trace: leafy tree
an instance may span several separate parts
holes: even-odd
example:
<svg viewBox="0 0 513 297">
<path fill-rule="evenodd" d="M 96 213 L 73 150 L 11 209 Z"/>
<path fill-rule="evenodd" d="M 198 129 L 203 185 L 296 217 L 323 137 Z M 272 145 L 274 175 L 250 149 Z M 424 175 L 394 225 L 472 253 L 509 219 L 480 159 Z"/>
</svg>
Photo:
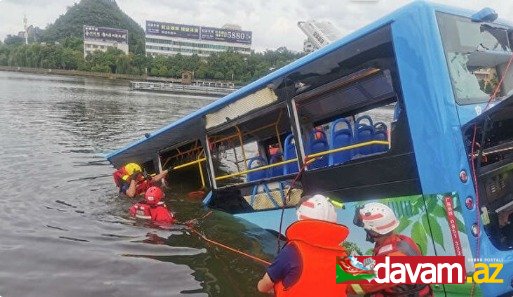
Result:
<svg viewBox="0 0 513 297">
<path fill-rule="evenodd" d="M 61 41 L 67 38 L 72 37 L 83 39 L 83 26 L 88 25 L 102 27 L 108 27 L 124 29 L 128 30 L 129 50 L 137 54 L 144 54 L 144 31 L 138 24 L 121 10 L 117 5 L 115 1 L 105 0 L 82 0 L 68 8 L 67 12 L 59 17 L 55 22 L 47 27 L 43 35 L 43 41 L 50 42 Z"/>
<path fill-rule="evenodd" d="M 83 40 L 80 38 L 72 36 L 71 36 L 64 38 L 61 42 L 61 43 L 65 48 L 69 48 L 78 51 L 83 51 Z"/>
<path fill-rule="evenodd" d="M 26 67 L 90 71 L 111 73 L 145 75 L 180 78 L 184 71 L 192 71 L 196 79 L 208 79 L 233 81 L 238 84 L 244 84 L 267 74 L 273 70 L 293 61 L 302 55 L 280 47 L 277 51 L 268 50 L 263 53 L 253 53 L 246 55 L 235 52 L 225 52 L 217 53 L 205 58 L 197 55 L 187 56 L 182 55 L 168 56 L 158 56 L 154 57 L 131 53 L 127 55 L 118 49 L 110 48 L 105 52 L 97 51 L 84 58 L 82 40 L 77 37 L 71 36 L 62 39 L 60 43 L 34 44 L 25 45 L 12 39 L 0 45 L 0 65 Z"/>
<path fill-rule="evenodd" d="M 5 45 L 21 45 L 25 43 L 25 39 L 16 35 L 8 35 L 4 40 Z"/>
</svg>

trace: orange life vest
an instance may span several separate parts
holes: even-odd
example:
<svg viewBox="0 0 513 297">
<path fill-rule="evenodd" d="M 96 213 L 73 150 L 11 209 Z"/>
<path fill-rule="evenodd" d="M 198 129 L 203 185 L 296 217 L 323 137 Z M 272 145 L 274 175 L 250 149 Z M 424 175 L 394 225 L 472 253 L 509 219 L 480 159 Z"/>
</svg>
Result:
<svg viewBox="0 0 513 297">
<path fill-rule="evenodd" d="M 289 244 L 293 244 L 299 252 L 301 263 L 301 273 L 297 282 L 286 289 L 280 281 L 274 285 L 275 297 L 291 296 L 298 297 L 323 296 L 327 297 L 338 296 L 346 296 L 346 284 L 336 284 L 336 256 L 347 256 L 347 251 L 339 245 L 345 240 L 349 233 L 349 229 L 345 226 L 329 222 L 317 220 L 302 220 L 294 223 L 287 228 L 286 235 L 289 240 Z"/>
</svg>

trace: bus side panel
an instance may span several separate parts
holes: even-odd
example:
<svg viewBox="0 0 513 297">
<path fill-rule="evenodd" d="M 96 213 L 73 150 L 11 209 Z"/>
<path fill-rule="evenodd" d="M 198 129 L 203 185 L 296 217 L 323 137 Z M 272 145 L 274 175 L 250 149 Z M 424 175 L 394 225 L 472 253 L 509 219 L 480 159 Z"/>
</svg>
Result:
<svg viewBox="0 0 513 297">
<path fill-rule="evenodd" d="M 419 175 L 423 193 L 442 193 L 454 191 L 458 194 L 460 205 L 464 205 L 464 200 L 468 197 L 476 199 L 471 173 L 464 146 L 462 133 L 441 40 L 440 33 L 437 26 L 434 8 L 427 6 L 417 6 L 418 12 L 409 11 L 402 13 L 409 14 L 399 18 L 392 25 L 392 35 L 401 82 L 401 87 L 405 102 Z M 478 215 L 475 207 L 469 209 L 463 207 L 462 212 L 465 223 L 465 229 L 473 256 L 483 258 L 502 258 L 505 266 L 513 264 L 513 257 L 505 252 L 501 252 L 494 248 L 486 235 L 479 235 L 479 242 L 471 232 L 472 225 L 478 223 Z M 481 288 L 486 296 L 497 296 L 511 291 L 511 271 L 507 272 L 503 270 L 499 276 L 504 279 L 504 284 L 482 284 Z M 465 171 L 469 179 L 463 183 L 460 179 L 460 171 Z"/>
<path fill-rule="evenodd" d="M 475 192 L 468 161 L 466 155 L 459 121 L 440 35 L 436 21 L 434 9 L 426 5 L 417 6 L 418 12 L 407 11 L 402 13 L 411 15 L 398 18 L 392 25 L 393 40 L 401 82 L 401 86 L 407 112 L 418 170 L 423 193 L 441 193 L 454 191 L 458 193 L 460 205 L 464 205 L 464 200 L 468 197 L 475 199 Z M 465 230 L 469 240 L 471 250 L 474 257 L 478 256 L 482 258 L 493 256 L 503 258 L 505 266 L 513 262 L 512 257 L 495 249 L 491 244 L 487 236 L 480 236 L 480 252 L 477 256 L 477 239 L 472 235 L 470 227 L 477 222 L 478 216 L 475 206 L 470 210 L 463 206 L 462 212 L 465 223 Z M 503 271 L 500 277 L 505 279 L 504 284 L 483 284 L 481 287 L 486 296 L 497 296 L 511 291 L 511 272 L 507 273 Z M 469 177 L 465 183 L 460 180 L 460 171 L 464 171 Z"/>
<path fill-rule="evenodd" d="M 475 272 L 469 241 L 466 234 L 465 225 L 462 212 L 462 206 L 459 202 L 459 196 L 455 193 L 448 193 L 444 194 L 439 194 L 423 195 L 426 206 L 426 212 L 425 216 L 421 218 L 422 225 L 430 230 L 429 233 L 437 256 L 465 256 L 465 260 L 467 276 L 471 276 Z M 482 296 L 479 285 L 472 288 L 472 283 L 459 284 L 444 285 L 446 296 L 469 296 L 473 290 L 473 296 Z"/>
</svg>

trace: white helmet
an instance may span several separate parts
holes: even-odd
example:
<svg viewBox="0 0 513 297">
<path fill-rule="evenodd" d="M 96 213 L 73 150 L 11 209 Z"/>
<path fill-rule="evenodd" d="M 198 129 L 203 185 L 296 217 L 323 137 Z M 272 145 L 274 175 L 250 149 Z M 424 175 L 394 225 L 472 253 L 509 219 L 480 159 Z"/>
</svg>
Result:
<svg viewBox="0 0 513 297">
<path fill-rule="evenodd" d="M 322 220 L 336 223 L 337 219 L 337 215 L 334 207 L 332 204 L 325 196 L 317 194 L 309 198 L 302 203 L 299 207 L 297 211 L 298 220 L 311 219 Z"/>
<path fill-rule="evenodd" d="M 358 220 L 360 226 L 367 230 L 373 231 L 379 234 L 383 235 L 389 233 L 398 227 L 399 222 L 392 209 L 385 204 L 374 202 L 365 204 L 362 208 L 357 209 L 357 216 L 354 218 Z"/>
</svg>

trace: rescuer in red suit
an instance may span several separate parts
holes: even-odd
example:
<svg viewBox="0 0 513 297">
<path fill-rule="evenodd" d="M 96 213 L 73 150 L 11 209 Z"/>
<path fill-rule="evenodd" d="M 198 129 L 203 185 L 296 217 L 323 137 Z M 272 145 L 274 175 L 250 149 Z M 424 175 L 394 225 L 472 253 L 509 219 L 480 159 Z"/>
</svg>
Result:
<svg viewBox="0 0 513 297">
<path fill-rule="evenodd" d="M 120 192 L 131 198 L 140 195 L 144 194 L 148 189 L 150 187 L 155 185 L 164 178 L 168 174 L 168 170 L 164 170 L 158 174 L 153 176 L 147 175 L 138 164 L 134 163 L 128 163 L 115 171 L 113 174 L 114 181 Z"/>
<path fill-rule="evenodd" d="M 159 187 L 151 186 L 146 192 L 144 201 L 137 203 L 130 207 L 129 211 L 131 216 L 136 218 L 150 220 L 157 223 L 172 224 L 174 221 L 174 217 L 163 202 L 161 200 L 164 196 L 163 191 Z"/>
<path fill-rule="evenodd" d="M 356 209 L 354 220 L 354 224 L 365 229 L 367 236 L 367 240 L 375 244 L 373 252 L 373 256 L 423 256 L 416 243 L 409 237 L 401 234 L 397 234 L 393 231 L 398 227 L 399 222 L 392 209 L 386 205 L 381 203 L 372 202 Z M 419 284 L 406 284 L 402 285 L 394 284 L 351 284 L 348 288 L 348 295 L 361 295 L 377 297 L 391 297 L 395 296 L 406 297 L 429 297 L 434 295 L 429 285 Z"/>
</svg>

